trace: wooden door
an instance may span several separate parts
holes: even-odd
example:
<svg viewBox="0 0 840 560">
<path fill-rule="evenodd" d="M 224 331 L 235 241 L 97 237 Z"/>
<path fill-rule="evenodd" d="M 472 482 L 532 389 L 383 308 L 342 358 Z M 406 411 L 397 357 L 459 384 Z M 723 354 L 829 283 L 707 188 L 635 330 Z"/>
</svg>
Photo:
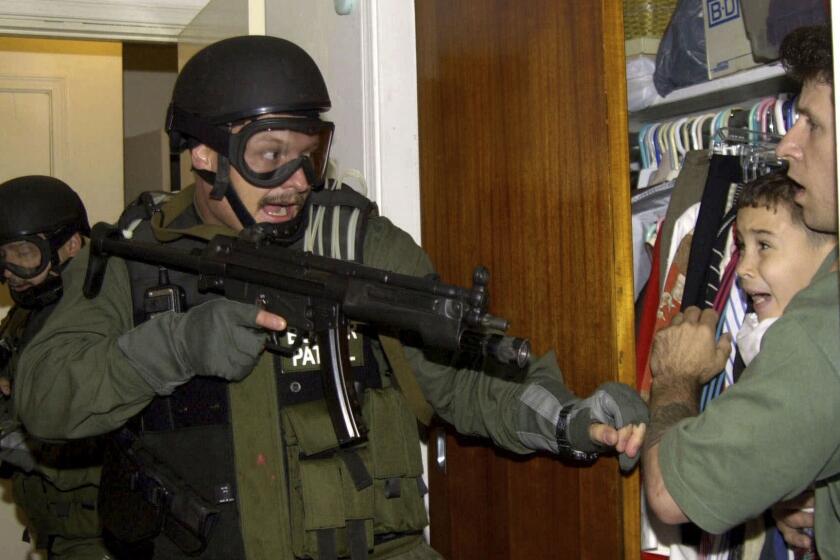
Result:
<svg viewBox="0 0 840 560">
<path fill-rule="evenodd" d="M 634 382 L 632 271 L 626 105 L 621 2 L 602 0 L 416 0 L 422 228 L 423 244 L 446 281 L 468 283 L 472 267 L 480 262 L 491 268 L 491 309 L 512 320 L 513 333 L 530 337 L 537 354 L 554 348 L 569 387 L 584 396 L 604 381 Z M 603 459 L 590 468 L 567 465 L 552 457 L 521 458 L 492 449 L 488 444 L 447 434 L 447 473 L 431 465 L 432 542 L 448 559 L 569 558 L 613 559 L 639 557 L 638 475 L 621 477 L 615 459 Z"/>
</svg>

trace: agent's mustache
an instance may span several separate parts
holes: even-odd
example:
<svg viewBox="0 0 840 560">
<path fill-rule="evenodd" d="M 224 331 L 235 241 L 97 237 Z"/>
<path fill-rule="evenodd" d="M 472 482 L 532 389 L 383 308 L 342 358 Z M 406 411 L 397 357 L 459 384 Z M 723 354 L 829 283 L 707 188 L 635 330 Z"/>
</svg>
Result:
<svg viewBox="0 0 840 560">
<path fill-rule="evenodd" d="M 290 192 L 285 192 L 267 195 L 260 200 L 260 207 L 268 205 L 276 205 L 289 206 L 293 205 L 302 206 L 305 200 L 305 196 L 295 191 Z"/>
</svg>

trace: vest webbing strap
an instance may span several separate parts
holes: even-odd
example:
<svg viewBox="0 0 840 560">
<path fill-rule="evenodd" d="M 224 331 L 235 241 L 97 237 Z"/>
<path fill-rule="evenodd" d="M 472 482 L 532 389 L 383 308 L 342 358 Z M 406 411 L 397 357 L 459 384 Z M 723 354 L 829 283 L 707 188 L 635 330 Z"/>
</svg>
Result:
<svg viewBox="0 0 840 560">
<path fill-rule="evenodd" d="M 339 457 L 344 463 L 349 472 L 357 491 L 360 491 L 372 485 L 373 480 L 371 475 L 363 461 L 355 451 L 342 449 L 337 452 Z"/>
<path fill-rule="evenodd" d="M 368 557 L 368 546 L 366 538 L 365 520 L 347 520 L 347 532 L 349 541 L 350 555 L 350 560 L 366 560 Z"/>
<path fill-rule="evenodd" d="M 288 520 L 289 500 L 284 476 L 278 474 L 286 472 L 282 441 L 281 427 L 271 354 L 265 353 L 254 371 L 242 381 L 229 384 L 231 415 L 237 421 L 230 424 L 233 434 L 239 509 L 242 535 L 247 558 L 266 558 L 282 560 L 293 560 L 290 527 Z"/>
<path fill-rule="evenodd" d="M 329 528 L 325 529 L 318 529 L 317 532 L 318 556 L 318 560 L 337 560 L 336 529 L 334 528 Z"/>
<path fill-rule="evenodd" d="M 401 343 L 396 338 L 380 334 L 379 339 L 383 349 L 390 364 L 399 388 L 405 397 L 410 408 L 418 420 L 425 426 L 430 425 L 434 412 L 431 406 L 425 398 L 411 366 L 408 361 Z"/>
</svg>

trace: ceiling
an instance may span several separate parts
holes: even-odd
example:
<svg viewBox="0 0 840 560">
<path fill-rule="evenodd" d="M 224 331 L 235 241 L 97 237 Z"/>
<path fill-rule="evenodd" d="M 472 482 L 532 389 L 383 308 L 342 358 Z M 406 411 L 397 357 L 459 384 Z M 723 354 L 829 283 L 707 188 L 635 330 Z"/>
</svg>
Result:
<svg viewBox="0 0 840 560">
<path fill-rule="evenodd" d="M 180 32 L 210 0 L 0 0 L 0 34 L 50 36 L 105 39 L 115 39 L 131 41 L 173 42 Z"/>
</svg>

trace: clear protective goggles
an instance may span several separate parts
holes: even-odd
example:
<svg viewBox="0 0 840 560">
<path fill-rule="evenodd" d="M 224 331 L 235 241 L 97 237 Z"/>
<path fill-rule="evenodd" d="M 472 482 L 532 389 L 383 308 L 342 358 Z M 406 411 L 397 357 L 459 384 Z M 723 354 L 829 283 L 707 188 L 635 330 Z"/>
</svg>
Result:
<svg viewBox="0 0 840 560">
<path fill-rule="evenodd" d="M 293 174 L 302 169 L 310 185 L 316 188 L 325 182 L 329 155 L 334 129 L 333 123 L 314 118 L 273 117 L 251 121 L 245 125 L 238 131 L 230 134 L 228 154 L 231 163 L 250 184 L 263 188 L 271 188 L 281 185 L 291 178 Z"/>
<path fill-rule="evenodd" d="M 5 279 L 5 270 L 9 270 L 14 275 L 22 279 L 28 280 L 36 277 L 46 269 L 50 261 L 51 249 L 49 241 L 41 236 L 33 235 L 0 245 L 0 278 Z"/>
</svg>

